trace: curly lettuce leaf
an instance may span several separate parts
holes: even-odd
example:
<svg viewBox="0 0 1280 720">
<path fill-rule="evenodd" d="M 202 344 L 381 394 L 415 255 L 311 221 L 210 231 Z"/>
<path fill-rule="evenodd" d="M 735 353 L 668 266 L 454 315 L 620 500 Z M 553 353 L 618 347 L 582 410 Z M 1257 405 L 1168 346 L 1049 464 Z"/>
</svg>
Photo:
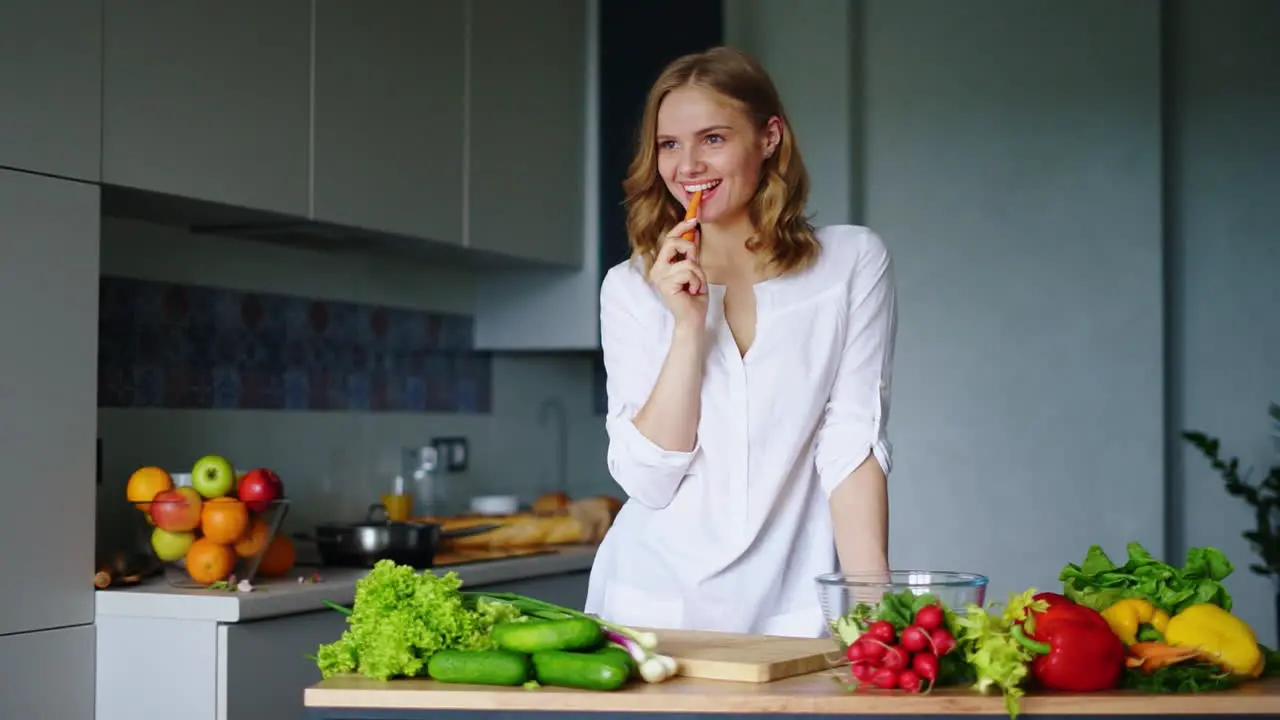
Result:
<svg viewBox="0 0 1280 720">
<path fill-rule="evenodd" d="M 1063 582 L 1063 594 L 1076 603 L 1101 611 L 1121 599 L 1132 597 L 1145 599 L 1172 615 L 1193 604 L 1210 603 L 1229 611 L 1232 607 L 1232 598 L 1222 581 L 1234 571 L 1233 565 L 1221 551 L 1211 547 L 1189 548 L 1183 568 L 1178 568 L 1158 560 L 1139 543 L 1130 541 L 1127 546 L 1127 561 L 1117 566 L 1098 545 L 1091 546 L 1081 564 L 1068 563 L 1061 571 L 1058 579 Z"/>
<path fill-rule="evenodd" d="M 507 603 L 482 601 L 468 604 L 460 590 L 461 582 L 454 571 L 438 576 L 428 571 L 418 573 L 414 568 L 383 560 L 356 583 L 355 601 L 347 619 L 348 627 L 337 641 L 320 646 L 317 653 L 317 664 L 324 678 L 343 673 L 357 672 L 373 679 L 385 680 L 395 677 L 412 677 L 421 673 L 432 654 L 443 649 L 491 649 L 490 631 L 496 623 L 519 618 L 520 613 Z"/>
<path fill-rule="evenodd" d="M 1122 679 L 1122 687 L 1133 690 L 1150 693 L 1182 693 L 1215 691 L 1233 688 L 1242 683 L 1243 679 L 1224 672 L 1215 665 L 1203 663 L 1185 663 L 1165 667 L 1149 672 L 1134 668 L 1126 669 Z"/>
</svg>

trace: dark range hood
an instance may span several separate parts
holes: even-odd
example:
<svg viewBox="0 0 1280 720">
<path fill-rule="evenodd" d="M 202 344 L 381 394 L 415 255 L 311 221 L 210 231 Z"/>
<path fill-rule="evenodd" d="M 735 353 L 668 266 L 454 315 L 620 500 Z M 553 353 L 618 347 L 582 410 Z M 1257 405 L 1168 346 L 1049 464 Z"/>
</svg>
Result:
<svg viewBox="0 0 1280 720">
<path fill-rule="evenodd" d="M 102 213 L 107 216 L 132 219 L 180 228 L 196 234 L 214 235 L 322 252 L 358 255 L 377 254 L 452 265 L 467 269 L 529 268 L 530 261 L 513 259 L 497 254 L 420 237 L 412 237 L 296 216 L 193 199 L 186 197 L 113 185 L 102 184 Z"/>
</svg>

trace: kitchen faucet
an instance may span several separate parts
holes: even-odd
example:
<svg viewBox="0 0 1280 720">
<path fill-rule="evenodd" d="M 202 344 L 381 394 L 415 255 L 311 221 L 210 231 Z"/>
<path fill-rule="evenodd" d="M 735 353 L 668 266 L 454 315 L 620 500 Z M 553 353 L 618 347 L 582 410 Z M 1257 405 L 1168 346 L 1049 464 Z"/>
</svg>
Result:
<svg viewBox="0 0 1280 720">
<path fill-rule="evenodd" d="M 549 397 L 539 406 L 538 420 L 539 427 L 544 427 L 550 422 L 555 422 L 557 435 L 556 455 L 555 490 L 567 493 L 567 471 L 568 437 L 567 418 L 563 404 L 557 398 Z"/>
</svg>

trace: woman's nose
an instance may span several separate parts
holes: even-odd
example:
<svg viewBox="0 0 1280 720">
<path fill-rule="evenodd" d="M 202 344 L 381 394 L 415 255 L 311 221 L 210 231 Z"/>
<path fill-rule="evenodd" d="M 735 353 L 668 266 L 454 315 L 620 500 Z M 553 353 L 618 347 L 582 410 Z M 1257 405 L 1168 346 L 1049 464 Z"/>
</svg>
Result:
<svg viewBox="0 0 1280 720">
<path fill-rule="evenodd" d="M 683 176 L 695 175 L 702 171 L 703 166 L 700 156 L 695 148 L 684 149 L 680 157 L 679 170 Z"/>
</svg>

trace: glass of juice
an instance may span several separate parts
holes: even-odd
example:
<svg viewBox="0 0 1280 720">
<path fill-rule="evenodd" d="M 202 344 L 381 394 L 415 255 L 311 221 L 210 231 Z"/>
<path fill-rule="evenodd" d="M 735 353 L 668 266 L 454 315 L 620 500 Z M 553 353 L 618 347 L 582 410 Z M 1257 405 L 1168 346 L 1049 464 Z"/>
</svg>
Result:
<svg viewBox="0 0 1280 720">
<path fill-rule="evenodd" d="M 387 519 L 392 522 L 405 522 L 409 520 L 412 514 L 412 510 L 413 500 L 412 495 L 404 493 L 390 493 L 381 495 L 381 501 L 387 512 Z"/>
</svg>

